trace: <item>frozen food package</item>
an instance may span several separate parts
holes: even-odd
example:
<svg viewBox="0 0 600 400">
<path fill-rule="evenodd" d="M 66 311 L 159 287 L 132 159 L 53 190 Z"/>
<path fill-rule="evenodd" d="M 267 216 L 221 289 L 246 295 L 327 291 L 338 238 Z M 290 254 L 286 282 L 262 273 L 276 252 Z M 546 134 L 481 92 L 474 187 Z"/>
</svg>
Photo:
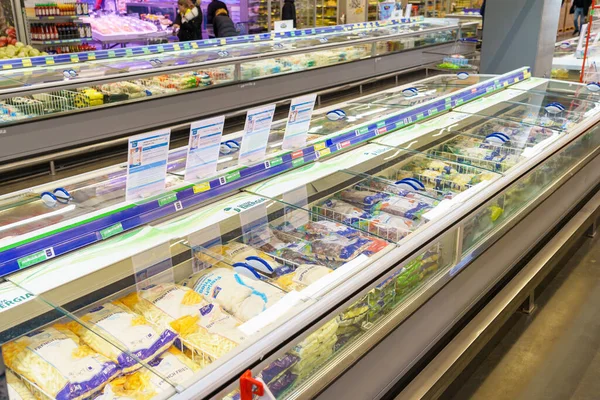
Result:
<svg viewBox="0 0 600 400">
<path fill-rule="evenodd" d="M 339 261 L 346 262 L 355 258 L 366 251 L 374 243 L 370 240 L 362 237 L 357 237 L 350 239 L 340 235 L 331 234 L 323 238 L 314 240 L 312 242 L 312 249 L 316 258 L 324 260 Z"/>
<path fill-rule="evenodd" d="M 207 265 L 215 264 L 215 259 L 210 255 L 220 255 L 225 257 L 229 262 L 236 263 L 238 262 L 251 264 L 254 263 L 259 263 L 266 270 L 274 270 L 280 267 L 280 264 L 267 254 L 250 246 L 239 242 L 233 241 L 223 245 L 214 246 L 209 248 L 207 254 L 202 254 L 201 252 L 196 256 L 203 259 L 199 260 L 202 261 L 208 260 Z M 225 263 L 221 263 L 217 266 L 225 266 Z"/>
<path fill-rule="evenodd" d="M 346 224 L 355 226 L 361 222 L 361 220 L 368 219 L 371 215 L 359 207 L 338 199 L 331 198 L 323 202 L 319 207 L 320 214 Z"/>
<path fill-rule="evenodd" d="M 335 334 L 338 328 L 338 318 L 334 318 L 326 323 L 320 328 L 311 334 L 302 341 L 293 347 L 290 351 L 290 353 L 302 359 L 306 359 L 319 352 L 319 348 L 324 343 L 330 341 L 332 337 L 335 337 Z"/>
<path fill-rule="evenodd" d="M 368 305 L 361 301 L 357 301 L 340 315 L 338 326 L 341 327 L 347 327 L 353 325 L 359 326 L 360 324 L 365 318 L 369 309 Z"/>
<path fill-rule="evenodd" d="M 81 316 L 81 320 L 89 326 L 85 327 L 74 321 L 67 324 L 69 328 L 81 338 L 90 347 L 111 360 L 118 363 L 124 373 L 132 372 L 142 367 L 138 360 L 145 362 L 151 361 L 171 346 L 178 337 L 177 333 L 173 329 L 155 327 L 142 316 L 132 312 L 124 305 L 117 302 L 103 304 L 88 311 L 85 315 Z"/>
<path fill-rule="evenodd" d="M 308 240 L 331 235 L 337 235 L 348 238 L 353 238 L 360 235 L 360 231 L 352 227 L 333 221 L 322 220 L 310 222 L 298 228 L 300 231 L 304 232 Z"/>
<path fill-rule="evenodd" d="M 173 329 L 187 342 L 214 360 L 229 352 L 245 339 L 245 335 L 237 328 L 242 322 L 226 312 L 218 305 L 209 303 L 199 294 L 187 287 L 175 284 L 166 284 L 152 285 L 143 289 L 138 292 L 134 292 L 119 300 L 132 310 L 144 316 L 149 322 L 164 329 Z"/>
<path fill-rule="evenodd" d="M 96 400 L 150 399 L 161 392 L 171 389 L 175 385 L 182 384 L 191 378 L 201 367 L 186 356 L 175 347 L 170 347 L 167 351 L 148 363 L 153 370 L 146 368 L 141 369 L 131 374 L 119 377 L 111 381 L 106 387 L 101 395 Z"/>
<path fill-rule="evenodd" d="M 387 194 L 383 193 L 364 190 L 352 189 L 347 189 L 340 192 L 339 195 L 342 200 L 352 203 L 368 206 L 372 206 L 385 199 L 389 196 Z"/>
<path fill-rule="evenodd" d="M 2 346 L 2 351 L 5 365 L 12 370 L 35 384 L 46 393 L 59 400 L 85 399 L 99 392 L 110 380 L 119 375 L 121 371 L 118 365 L 81 342 L 79 338 L 63 325 L 56 324 L 50 327 L 32 332 Z"/>
<path fill-rule="evenodd" d="M 274 282 L 279 286 L 288 291 L 294 290 L 299 291 L 303 289 L 333 271 L 329 268 L 324 266 L 312 264 L 300 264 L 294 271 L 279 277 Z"/>
<path fill-rule="evenodd" d="M 36 398 L 27 387 L 22 380 L 17 377 L 9 370 L 5 370 L 5 376 L 7 385 L 8 395 L 9 400 L 36 400 Z"/>
<path fill-rule="evenodd" d="M 299 357 L 288 353 L 274 361 L 261 371 L 261 377 L 265 383 L 269 383 L 279 377 L 283 374 L 299 361 Z"/>
<path fill-rule="evenodd" d="M 301 377 L 308 375 L 317 367 L 327 361 L 327 360 L 333 353 L 337 340 L 337 336 L 334 334 L 311 348 L 311 352 L 306 354 L 291 368 L 291 372 Z"/>
<path fill-rule="evenodd" d="M 369 232 L 392 241 L 398 241 L 410 234 L 419 224 L 413 220 L 394 215 L 384 212 L 380 212 L 369 220 Z"/>
<path fill-rule="evenodd" d="M 183 286 L 189 287 L 201 295 L 208 301 L 219 305 L 239 319 L 244 322 L 259 314 L 275 303 L 284 296 L 285 292 L 278 288 L 265 282 L 240 275 L 230 268 L 209 268 L 191 276 L 182 282 Z"/>
<path fill-rule="evenodd" d="M 297 378 L 296 374 L 292 373 L 292 371 L 287 371 L 276 379 L 269 383 L 267 385 L 271 393 L 276 397 L 277 397 L 293 384 Z"/>
<path fill-rule="evenodd" d="M 371 180 L 368 182 L 368 186 L 374 189 L 379 190 L 395 195 L 416 200 L 420 202 L 425 203 L 432 207 L 436 206 L 440 202 L 436 199 L 428 196 L 422 193 L 412 190 L 406 190 L 403 186 L 388 182 L 377 180 Z"/>
<path fill-rule="evenodd" d="M 422 214 L 423 214 L 430 210 L 431 206 L 426 203 L 420 202 L 414 199 L 397 196 L 393 196 L 381 204 L 380 210 L 383 212 L 413 220 L 420 218 Z"/>
</svg>

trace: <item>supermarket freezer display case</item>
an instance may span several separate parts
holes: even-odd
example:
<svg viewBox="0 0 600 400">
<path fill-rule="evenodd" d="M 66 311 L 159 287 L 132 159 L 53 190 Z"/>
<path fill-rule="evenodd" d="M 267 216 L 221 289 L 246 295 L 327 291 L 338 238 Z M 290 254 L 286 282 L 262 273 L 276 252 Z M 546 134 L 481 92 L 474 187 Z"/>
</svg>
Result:
<svg viewBox="0 0 600 400">
<path fill-rule="evenodd" d="M 197 117 L 251 105 L 255 102 L 270 101 L 353 81 L 391 73 L 407 68 L 429 63 L 439 56 L 422 51 L 434 47 L 471 47 L 471 43 L 459 41 L 461 37 L 471 35 L 475 26 L 459 24 L 450 20 L 425 20 L 406 24 L 394 24 L 373 28 L 335 30 L 330 33 L 226 45 L 225 38 L 223 46 L 202 48 L 71 64 L 16 69 L 2 72 L 2 120 L 8 131 L 0 137 L 2 145 L 1 160 L 23 157 L 38 153 L 187 121 Z M 333 69 L 350 62 L 354 68 L 345 68 L 343 73 L 336 73 Z M 119 106 L 119 113 L 114 112 L 113 106 Z"/>
<path fill-rule="evenodd" d="M 254 377 L 277 398 L 303 398 L 319 394 L 326 399 L 352 394 L 357 398 L 374 398 L 400 375 L 473 300 L 506 272 L 514 254 L 533 245 L 540 235 L 588 192 L 598 184 L 598 98 L 584 86 L 528 77 L 527 70 L 496 77 L 471 77 L 470 86 L 453 77 L 440 77 L 413 85 L 421 92 L 438 88 L 439 96 L 412 104 L 390 101 L 403 90 L 389 91 L 342 105 L 344 109 L 387 102 L 388 110 L 362 122 L 368 142 L 348 142 L 343 131 L 303 156 L 312 160 L 269 179 L 248 179 L 238 192 L 197 208 L 188 204 L 171 218 L 157 216 L 154 222 L 126 232 L 114 229 L 100 242 L 9 275 L 0 288 L 2 303 L 2 352 L 14 391 L 32 390 L 51 397 L 88 395 L 191 398 L 248 398 L 236 392 Z M 448 102 L 453 110 L 416 123 L 413 116 Z M 514 250 L 505 245 L 495 263 L 482 264 L 504 239 L 512 239 Z M 47 363 L 62 348 L 60 362 Z M 528 236 L 517 234 L 525 225 L 530 229 Z M 252 376 L 237 380 L 249 368 Z M 71 384 L 85 378 L 85 387 Z M 541 219 L 534 209 L 546 213 Z M 418 325 L 418 318 L 431 326 Z"/>
</svg>

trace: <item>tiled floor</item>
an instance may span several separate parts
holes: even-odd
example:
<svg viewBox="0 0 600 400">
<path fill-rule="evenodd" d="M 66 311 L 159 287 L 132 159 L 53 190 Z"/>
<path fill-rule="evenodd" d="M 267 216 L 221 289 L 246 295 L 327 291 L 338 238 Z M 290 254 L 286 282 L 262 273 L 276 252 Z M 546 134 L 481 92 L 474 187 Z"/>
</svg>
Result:
<svg viewBox="0 0 600 400">
<path fill-rule="evenodd" d="M 516 314 L 494 342 L 479 356 L 442 397 L 446 400 L 600 400 L 600 233 L 594 240 L 586 239 L 584 243 L 541 292 L 537 301 L 538 307 L 533 315 Z"/>
</svg>

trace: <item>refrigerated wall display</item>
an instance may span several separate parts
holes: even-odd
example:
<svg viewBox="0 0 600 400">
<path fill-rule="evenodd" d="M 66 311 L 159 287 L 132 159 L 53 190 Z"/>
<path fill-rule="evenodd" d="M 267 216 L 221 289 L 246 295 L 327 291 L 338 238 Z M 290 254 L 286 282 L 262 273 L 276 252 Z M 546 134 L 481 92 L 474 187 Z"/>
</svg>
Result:
<svg viewBox="0 0 600 400">
<path fill-rule="evenodd" d="M 389 23 L 371 27 L 349 25 L 337 27 L 326 33 L 315 33 L 316 29 L 289 32 L 273 39 L 272 34 L 254 35 L 223 39 L 213 39 L 183 44 L 159 45 L 135 49 L 120 49 L 120 58 L 116 57 L 116 50 L 102 51 L 69 56 L 77 62 L 37 66 L 38 59 L 31 68 L 15 68 L 1 73 L 3 88 L 0 92 L 2 98 L 0 119 L 3 124 L 13 126 L 9 134 L 0 137 L 0 143 L 5 139 L 11 143 L 0 158 L 23 156 L 32 150 L 22 148 L 28 142 L 47 151 L 60 143 L 83 143 L 93 139 L 87 135 L 104 138 L 132 129 L 127 125 L 136 124 L 135 131 L 164 124 L 166 119 L 189 120 L 183 113 L 193 114 L 217 112 L 224 107 L 247 105 L 252 99 L 280 97 L 342 83 L 349 79 L 362 79 L 373 77 L 373 67 L 378 75 L 396 71 L 404 64 L 410 68 L 429 59 L 433 62 L 444 57 L 437 54 L 424 52 L 428 48 L 459 48 L 472 46 L 459 38 L 472 36 L 475 25 L 459 25 L 454 21 L 424 19 L 408 23 Z M 352 72 L 332 79 L 329 70 L 349 62 L 357 63 Z M 210 90 L 211 103 L 197 109 L 177 105 L 178 102 L 205 101 L 203 90 Z M 118 116 L 109 109 L 117 105 L 122 113 L 128 113 L 127 108 L 139 108 L 132 119 L 118 118 L 113 126 L 109 121 Z M 73 122 L 93 110 L 81 122 L 88 126 L 92 123 L 99 129 L 78 129 Z M 144 105 L 148 100 L 164 114 L 159 115 Z M 238 96 L 235 87 L 240 83 L 249 96 Z M 38 133 L 44 137 L 25 142 L 25 136 Z M 74 131 L 49 133 L 60 125 Z M 421 57 L 405 57 L 404 52 L 423 52 Z M 275 86 L 265 90 L 261 80 L 269 80 Z M 92 115 L 102 121 L 91 122 Z M 57 123 L 64 118 L 70 122 Z M 286 86 L 275 85 L 277 80 Z"/>
<path fill-rule="evenodd" d="M 277 399 L 301 396 L 323 388 L 315 373 L 327 370 L 409 302 L 426 300 L 437 285 L 452 281 L 468 258 L 497 230 L 523 216 L 524 209 L 574 165 L 600 148 L 600 136 L 595 128 L 600 110 L 599 96 L 584 85 L 532 78 L 526 68 L 498 76 L 440 76 L 317 110 L 312 118 L 307 145 L 291 151 L 280 149 L 286 120 L 273 123 L 264 160 L 250 165 L 238 166 L 235 145 L 223 149 L 215 175 L 194 183 L 182 181 L 186 148 L 170 150 L 166 193 L 137 203 L 124 203 L 125 170 L 120 165 L 0 197 L 3 204 L 0 249 L 0 271 L 7 279 L 1 286 L 2 353 L 15 391 L 24 389 L 53 398 L 112 396 L 240 399 L 238 377 L 250 366 Z M 48 207 L 38 195 L 61 188 L 68 192 L 67 200 Z M 331 121 L 326 114 L 335 109 L 345 110 L 346 118 Z M 241 132 L 223 137 L 240 145 Z M 226 198 L 214 202 L 214 197 L 228 193 Z M 92 366 L 79 374 L 82 365 Z"/>
</svg>

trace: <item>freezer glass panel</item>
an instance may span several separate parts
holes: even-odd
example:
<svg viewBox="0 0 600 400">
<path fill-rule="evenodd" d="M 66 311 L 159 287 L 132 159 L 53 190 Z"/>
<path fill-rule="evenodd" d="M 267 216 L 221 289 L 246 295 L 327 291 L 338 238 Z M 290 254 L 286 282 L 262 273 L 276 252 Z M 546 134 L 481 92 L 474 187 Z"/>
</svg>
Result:
<svg viewBox="0 0 600 400">
<path fill-rule="evenodd" d="M 177 382 L 166 376 L 170 362 L 177 360 L 190 371 L 198 366 L 172 345 L 174 339 L 162 341 L 161 355 L 150 364 L 146 353 L 151 351 L 148 342 L 157 342 L 157 333 L 143 317 L 134 315 L 121 304 L 110 303 L 97 307 L 95 312 L 105 317 L 101 320 L 92 318 L 79 319 L 58 304 L 54 304 L 43 296 L 37 295 L 20 286 L 5 281 L 0 289 L 5 294 L 12 296 L 19 302 L 19 307 L 4 309 L 2 313 L 2 331 L 0 338 L 0 352 L 4 361 L 9 399 L 32 398 L 55 399 L 94 398 L 102 394 L 109 396 L 152 396 L 159 392 L 169 395 L 175 395 Z M 134 342 L 134 335 L 140 340 Z"/>
<path fill-rule="evenodd" d="M 470 253 L 484 240 L 513 218 L 518 216 L 521 211 L 558 180 L 572 167 L 581 160 L 598 149 L 600 145 L 600 128 L 596 127 L 580 137 L 558 153 L 540 165 L 506 189 L 498 196 L 490 201 L 464 223 L 462 250 L 463 255 Z"/>
<path fill-rule="evenodd" d="M 521 89 L 521 86 L 517 85 L 513 86 L 514 89 L 527 91 L 547 95 L 565 97 L 571 100 L 572 99 L 584 100 L 597 103 L 600 102 L 600 91 L 597 90 L 595 85 L 584 86 L 578 83 L 544 80 L 538 85 L 530 89 L 525 88 Z"/>
<path fill-rule="evenodd" d="M 504 93 L 511 99 L 504 101 L 500 101 L 487 108 L 475 111 L 479 115 L 484 116 L 497 117 L 523 123 L 541 126 L 564 131 L 572 128 L 586 117 L 598 109 L 598 104 L 589 101 L 576 99 L 550 94 L 527 92 L 515 93 L 509 90 Z M 459 112 L 474 113 L 469 105 L 454 109 Z"/>
<path fill-rule="evenodd" d="M 322 369 L 344 357 L 351 357 L 354 346 L 358 346 L 379 325 L 398 317 L 402 311 L 402 305 L 410 298 L 416 296 L 426 290 L 433 278 L 447 274 L 454 262 L 454 254 L 456 246 L 456 231 L 452 230 L 441 237 L 425 250 L 389 272 L 357 300 L 350 304 L 338 315 L 320 324 L 307 335 L 287 346 L 287 351 L 282 355 L 269 359 L 266 366 L 254 372 L 254 376 L 259 376 L 267 385 L 272 394 L 278 399 L 292 398 L 310 387 L 312 378 Z M 223 398 L 229 400 L 239 400 L 239 392 L 236 389 Z"/>
<path fill-rule="evenodd" d="M 376 55 L 382 55 L 411 49 L 421 47 L 438 44 L 451 42 L 457 39 L 457 31 L 452 29 L 451 29 L 441 31 L 428 33 L 423 33 L 417 36 L 393 38 L 376 42 L 376 46 L 375 51 Z"/>
<path fill-rule="evenodd" d="M 413 106 L 462 89 L 464 87 L 456 85 L 443 85 L 415 84 L 414 86 L 398 88 L 371 96 L 365 97 L 351 101 L 351 103 L 358 103 L 376 105 L 382 105 L 388 107 L 393 107 L 404 108 Z M 416 89 L 416 93 L 410 89 Z"/>
</svg>

